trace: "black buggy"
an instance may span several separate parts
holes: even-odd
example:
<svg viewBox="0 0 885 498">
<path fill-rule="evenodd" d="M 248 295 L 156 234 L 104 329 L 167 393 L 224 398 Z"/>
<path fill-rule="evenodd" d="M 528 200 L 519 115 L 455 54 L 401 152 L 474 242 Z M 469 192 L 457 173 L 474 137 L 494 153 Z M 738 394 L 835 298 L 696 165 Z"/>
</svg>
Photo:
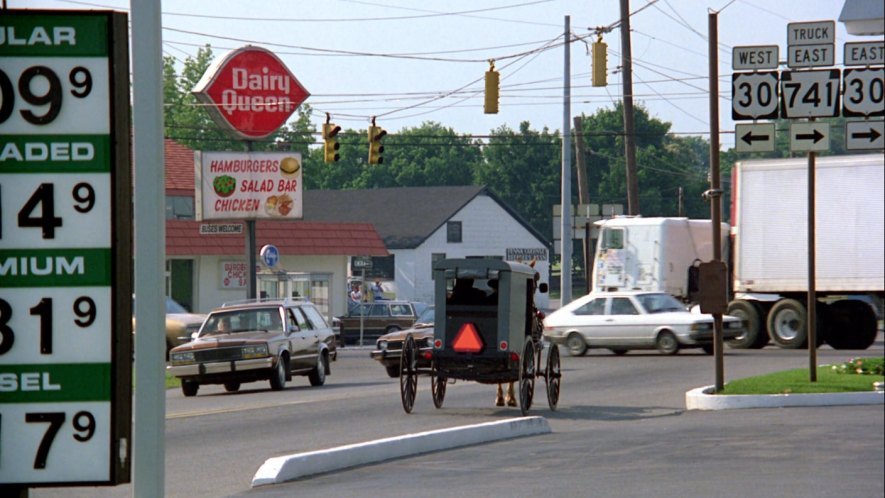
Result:
<svg viewBox="0 0 885 498">
<path fill-rule="evenodd" d="M 559 352 L 555 344 L 547 348 L 546 366 L 542 369 L 542 316 L 534 304 L 534 292 L 547 292 L 547 284 L 538 284 L 538 275 L 532 266 L 523 263 L 489 259 L 449 259 L 436 262 L 434 269 L 436 315 L 432 348 L 420 351 L 412 335 L 406 337 L 401 352 L 400 389 L 404 411 L 411 413 L 417 393 L 418 375 L 430 376 L 433 402 L 436 408 L 442 408 L 448 379 L 458 379 L 488 384 L 518 382 L 520 410 L 525 416 L 532 405 L 536 377 L 544 377 L 549 407 L 555 411 L 560 392 L 561 373 Z"/>
</svg>

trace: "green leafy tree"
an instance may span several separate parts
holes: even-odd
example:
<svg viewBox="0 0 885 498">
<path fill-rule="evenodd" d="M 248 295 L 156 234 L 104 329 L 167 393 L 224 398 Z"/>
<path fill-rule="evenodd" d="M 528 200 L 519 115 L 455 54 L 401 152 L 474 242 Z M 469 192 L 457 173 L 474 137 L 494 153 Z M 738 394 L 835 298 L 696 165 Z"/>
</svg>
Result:
<svg viewBox="0 0 885 498">
<path fill-rule="evenodd" d="M 483 149 L 484 162 L 479 164 L 475 171 L 475 183 L 487 186 L 537 230 L 552 241 L 552 206 L 559 203 L 561 182 L 561 139 L 558 134 L 550 132 L 546 127 L 540 131 L 531 130 L 529 121 L 524 121 L 517 132 L 504 125 L 492 131 L 488 143 Z"/>
</svg>

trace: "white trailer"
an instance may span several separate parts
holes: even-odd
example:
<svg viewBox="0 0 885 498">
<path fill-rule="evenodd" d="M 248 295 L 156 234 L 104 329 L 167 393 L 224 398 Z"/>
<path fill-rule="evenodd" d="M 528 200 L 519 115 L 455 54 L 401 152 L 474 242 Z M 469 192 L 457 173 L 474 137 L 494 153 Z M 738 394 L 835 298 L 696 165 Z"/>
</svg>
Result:
<svg viewBox="0 0 885 498">
<path fill-rule="evenodd" d="M 614 218 L 595 222 L 599 229 L 597 248 L 594 257 L 592 288 L 596 291 L 642 290 L 667 292 L 685 301 L 690 301 L 689 268 L 703 261 L 713 259 L 712 220 L 694 220 L 686 218 L 648 218 L 628 216 L 619 216 Z M 722 222 L 722 247 L 724 254 L 727 249 L 728 225 Z"/>
<path fill-rule="evenodd" d="M 807 312 L 808 270 L 807 190 L 808 158 L 787 159 L 743 161 L 736 163 L 733 173 L 732 220 L 733 259 L 732 263 L 734 300 L 729 304 L 729 314 L 739 315 L 748 320 L 748 334 L 731 345 L 738 347 L 759 348 L 770 340 L 785 348 L 801 348 L 807 345 L 806 316 Z M 817 157 L 815 171 L 815 262 L 818 327 L 818 337 L 837 349 L 866 349 L 874 342 L 877 332 L 876 315 L 869 303 L 881 304 L 885 283 L 885 167 L 882 154 Z"/>
</svg>

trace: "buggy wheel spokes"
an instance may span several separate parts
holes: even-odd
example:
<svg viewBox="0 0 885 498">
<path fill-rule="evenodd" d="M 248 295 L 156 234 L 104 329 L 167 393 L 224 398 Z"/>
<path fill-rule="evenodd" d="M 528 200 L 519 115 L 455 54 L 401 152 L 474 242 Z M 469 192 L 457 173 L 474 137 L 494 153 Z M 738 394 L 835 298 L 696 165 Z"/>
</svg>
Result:
<svg viewBox="0 0 885 498">
<path fill-rule="evenodd" d="M 535 356 L 535 347 L 533 341 L 526 340 L 520 364 L 519 377 L 519 385 L 520 407 L 522 415 L 527 415 L 532 403 L 534 388 L 534 382 L 536 373 Z"/>
<path fill-rule="evenodd" d="M 431 389 L 434 406 L 438 409 L 442 408 L 446 392 L 447 378 L 439 374 L 438 374 L 435 362 L 434 362 L 431 374 Z"/>
<path fill-rule="evenodd" d="M 411 413 L 417 393 L 416 345 L 413 337 L 410 333 L 405 340 L 401 351 L 400 366 L 400 388 L 403 407 L 406 413 Z"/>
<path fill-rule="evenodd" d="M 557 405 L 560 393 L 561 375 L 559 350 L 557 345 L 550 343 L 545 373 L 548 404 L 551 410 L 555 410 Z"/>
</svg>

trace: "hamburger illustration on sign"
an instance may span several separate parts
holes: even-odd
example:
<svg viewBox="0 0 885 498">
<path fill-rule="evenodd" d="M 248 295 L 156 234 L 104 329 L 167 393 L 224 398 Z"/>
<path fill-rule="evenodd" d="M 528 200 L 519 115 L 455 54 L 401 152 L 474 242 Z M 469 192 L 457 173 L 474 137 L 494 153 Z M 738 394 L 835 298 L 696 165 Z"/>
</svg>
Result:
<svg viewBox="0 0 885 498">
<path fill-rule="evenodd" d="M 236 50 L 217 60 L 205 73 L 192 92 L 201 103 L 208 104 L 207 109 L 216 123 L 239 139 L 252 140 L 267 137 L 278 130 L 310 94 L 274 53 L 259 47 L 247 46 Z"/>
</svg>

